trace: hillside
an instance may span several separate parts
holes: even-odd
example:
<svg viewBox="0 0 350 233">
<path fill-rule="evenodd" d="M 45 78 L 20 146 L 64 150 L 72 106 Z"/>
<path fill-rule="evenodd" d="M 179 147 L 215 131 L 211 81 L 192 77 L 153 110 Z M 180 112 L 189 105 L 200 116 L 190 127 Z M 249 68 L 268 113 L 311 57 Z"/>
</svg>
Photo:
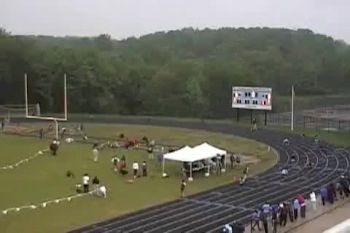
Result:
<svg viewBox="0 0 350 233">
<path fill-rule="evenodd" d="M 324 35 L 315 34 L 307 29 L 295 30 L 263 28 L 236 29 L 230 28 L 197 30 L 186 28 L 178 31 L 160 32 L 140 37 L 118 41 L 111 39 L 109 35 L 102 35 L 92 38 L 69 37 L 61 38 L 46 36 L 12 36 L 4 31 L 0 30 L 0 104 L 11 103 L 23 103 L 23 73 L 27 72 L 30 79 L 30 99 L 41 104 L 43 111 L 62 111 L 62 78 L 65 71 L 69 77 L 69 109 L 73 112 L 167 115 L 173 116 L 216 117 L 226 117 L 233 113 L 230 107 L 231 85 L 252 85 L 273 87 L 274 96 L 289 94 L 291 84 L 296 84 L 296 92 L 300 95 L 318 95 L 347 93 L 350 88 L 350 49 L 348 45 Z"/>
</svg>

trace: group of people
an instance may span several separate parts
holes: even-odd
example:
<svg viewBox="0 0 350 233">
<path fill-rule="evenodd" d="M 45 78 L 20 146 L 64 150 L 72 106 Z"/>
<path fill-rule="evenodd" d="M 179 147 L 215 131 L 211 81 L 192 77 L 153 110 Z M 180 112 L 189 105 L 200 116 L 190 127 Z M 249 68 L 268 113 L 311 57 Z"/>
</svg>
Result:
<svg viewBox="0 0 350 233">
<path fill-rule="evenodd" d="M 124 155 L 120 159 L 116 156 L 113 157 L 111 161 L 113 163 L 113 167 L 115 172 L 120 172 L 120 174 L 124 175 L 128 174 L 128 170 L 126 158 Z M 137 161 L 133 161 L 132 166 L 133 174 L 133 178 L 136 179 L 136 178 L 141 176 L 146 177 L 148 174 L 147 162 L 144 160 L 141 164 L 141 167 L 139 164 Z"/>
<path fill-rule="evenodd" d="M 289 201 L 282 202 L 278 204 L 274 204 L 266 203 L 262 205 L 260 209 L 256 209 L 252 215 L 251 224 L 251 231 L 253 232 L 257 230 L 261 231 L 263 229 L 265 233 L 269 233 L 269 226 L 273 227 L 272 228 L 272 232 L 275 233 L 277 232 L 277 226 L 286 226 L 288 217 L 291 222 L 296 221 L 300 215 L 301 219 L 306 217 L 306 203 L 303 194 L 297 194 L 295 198 Z M 312 195 L 316 195 L 313 192 Z"/>
<path fill-rule="evenodd" d="M 91 185 L 92 183 L 93 189 L 93 193 L 98 196 L 106 198 L 107 196 L 107 191 L 106 186 L 102 185 L 100 185 L 100 181 L 96 175 L 92 180 Z M 76 185 L 76 191 L 79 193 L 88 193 L 90 190 L 90 178 L 88 174 L 86 172 L 82 177 L 82 184 L 80 184 L 80 183 Z"/>
<path fill-rule="evenodd" d="M 269 233 L 269 225 L 273 233 L 277 232 L 278 225 L 281 227 L 286 226 L 288 219 L 292 222 L 297 221 L 299 217 L 304 218 L 306 217 L 306 202 L 304 196 L 301 194 L 297 194 L 295 198 L 291 200 L 272 205 L 268 203 L 263 204 L 260 209 L 255 210 L 252 215 L 251 224 L 251 230 L 252 232 L 263 229 L 265 233 Z M 322 187 L 320 190 L 320 195 L 323 207 L 327 202 L 331 204 L 340 199 L 344 199 L 350 195 L 350 191 L 349 186 L 350 182 L 349 177 L 342 175 L 337 183 L 331 183 Z M 310 192 L 310 199 L 311 209 L 316 212 L 317 206 L 317 197 L 315 192 Z"/>
</svg>

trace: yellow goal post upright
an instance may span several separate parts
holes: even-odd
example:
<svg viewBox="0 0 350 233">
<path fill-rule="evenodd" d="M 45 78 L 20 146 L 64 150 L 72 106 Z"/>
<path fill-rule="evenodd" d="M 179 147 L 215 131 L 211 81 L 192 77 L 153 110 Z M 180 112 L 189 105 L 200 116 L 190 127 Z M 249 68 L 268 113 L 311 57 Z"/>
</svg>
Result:
<svg viewBox="0 0 350 233">
<path fill-rule="evenodd" d="M 53 121 L 55 125 L 55 135 L 57 140 L 59 138 L 58 135 L 59 134 L 58 129 L 58 122 L 60 121 L 62 122 L 67 121 L 67 91 L 66 78 L 66 74 L 64 74 L 64 118 L 60 118 L 47 116 L 32 116 L 29 114 L 28 103 L 28 78 L 26 72 L 24 75 L 24 80 L 25 102 L 26 112 L 25 112 L 27 120 L 28 119 L 34 119 L 46 121 Z"/>
</svg>

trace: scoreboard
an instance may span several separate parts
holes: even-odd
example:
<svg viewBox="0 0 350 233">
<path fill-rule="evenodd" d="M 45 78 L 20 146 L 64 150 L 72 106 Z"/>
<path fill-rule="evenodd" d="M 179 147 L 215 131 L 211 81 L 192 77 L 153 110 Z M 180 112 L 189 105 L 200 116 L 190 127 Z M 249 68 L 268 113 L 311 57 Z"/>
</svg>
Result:
<svg viewBox="0 0 350 233">
<path fill-rule="evenodd" d="M 259 110 L 272 110 L 272 88 L 260 87 L 232 87 L 232 108 L 252 109 Z"/>
</svg>

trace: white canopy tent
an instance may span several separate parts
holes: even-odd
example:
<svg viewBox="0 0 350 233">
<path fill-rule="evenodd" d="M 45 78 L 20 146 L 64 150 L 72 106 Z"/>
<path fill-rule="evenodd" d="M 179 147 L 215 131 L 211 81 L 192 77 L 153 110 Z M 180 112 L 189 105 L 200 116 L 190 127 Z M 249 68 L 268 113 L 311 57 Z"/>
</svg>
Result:
<svg viewBox="0 0 350 233">
<path fill-rule="evenodd" d="M 226 155 L 227 153 L 226 151 L 215 147 L 211 145 L 206 142 L 205 142 L 201 144 L 193 148 L 193 149 L 198 151 L 200 153 L 206 153 L 216 155 Z"/>
<path fill-rule="evenodd" d="M 165 159 L 170 160 L 190 163 L 190 175 L 189 180 L 192 180 L 192 163 L 197 161 L 206 160 L 210 159 L 219 155 L 226 155 L 226 151 L 224 150 L 219 149 L 205 142 L 193 148 L 186 146 L 180 149 L 173 152 L 167 153 L 163 155 L 162 173 L 165 175 L 164 171 L 165 167 Z M 210 167 L 208 165 L 208 176 Z"/>
</svg>

